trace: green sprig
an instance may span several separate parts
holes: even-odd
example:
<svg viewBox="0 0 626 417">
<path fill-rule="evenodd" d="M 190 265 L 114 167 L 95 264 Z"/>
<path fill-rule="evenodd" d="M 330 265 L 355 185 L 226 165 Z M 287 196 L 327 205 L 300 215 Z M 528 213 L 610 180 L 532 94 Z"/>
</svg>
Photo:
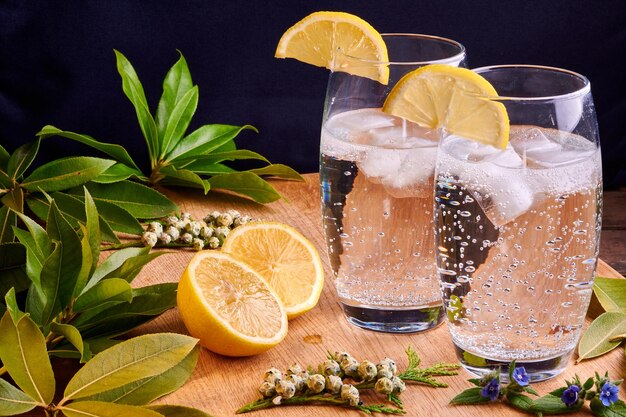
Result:
<svg viewBox="0 0 626 417">
<path fill-rule="evenodd" d="M 402 380 L 425 384 L 434 387 L 448 387 L 448 384 L 437 380 L 432 377 L 439 376 L 450 376 L 458 374 L 457 370 L 460 368 L 460 364 L 438 363 L 427 368 L 421 368 L 419 367 L 421 360 L 413 348 L 409 346 L 406 351 L 409 362 L 408 368 L 403 372 L 398 375 Z"/>
</svg>

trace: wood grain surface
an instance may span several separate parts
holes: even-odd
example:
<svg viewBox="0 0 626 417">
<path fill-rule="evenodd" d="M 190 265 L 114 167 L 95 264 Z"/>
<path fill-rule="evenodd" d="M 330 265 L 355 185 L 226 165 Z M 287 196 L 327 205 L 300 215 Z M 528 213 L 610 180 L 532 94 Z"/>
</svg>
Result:
<svg viewBox="0 0 626 417">
<path fill-rule="evenodd" d="M 289 200 L 262 206 L 234 196 L 212 193 L 208 196 L 176 190 L 165 190 L 166 194 L 177 202 L 183 211 L 188 211 L 196 218 L 202 218 L 208 211 L 233 208 L 257 218 L 277 220 L 294 226 L 316 245 L 324 261 L 326 276 L 324 291 L 317 307 L 308 313 L 291 321 L 286 339 L 276 348 L 254 357 L 230 358 L 218 355 L 203 349 L 195 371 L 189 381 L 178 391 L 161 399 L 157 403 L 177 404 L 197 407 L 216 417 L 233 416 L 238 408 L 258 398 L 257 390 L 265 370 L 272 366 L 283 370 L 296 361 L 303 366 L 316 365 L 324 360 L 327 351 L 346 350 L 359 360 L 368 359 L 376 362 L 387 355 L 397 360 L 400 371 L 407 366 L 405 350 L 409 345 L 413 346 L 422 358 L 423 366 L 440 362 L 456 362 L 454 350 L 445 324 L 426 332 L 402 335 L 386 334 L 363 330 L 350 325 L 344 318 L 334 292 L 322 231 L 317 174 L 307 174 L 305 183 L 274 181 L 274 185 Z M 492 416 L 520 416 L 524 414 L 497 403 L 489 407 L 448 405 L 451 398 L 471 385 L 467 380 L 471 376 L 461 369 L 459 375 L 441 378 L 451 386 L 437 389 L 413 384 L 402 394 L 408 416 L 475 416 L 488 414 Z M 608 371 L 613 379 L 626 378 L 626 359 L 622 347 L 602 357 L 574 365 L 573 361 L 562 375 L 549 381 L 534 384 L 535 389 L 543 394 L 563 385 L 563 378 L 569 379 L 576 373 L 585 379 L 596 371 Z M 135 282 L 139 286 L 161 282 L 176 282 L 193 255 L 192 251 L 178 251 L 156 259 L 145 268 Z M 324 416 L 362 416 L 360 412 L 321 406 L 285 406 L 256 412 L 250 415 L 295 417 Z M 177 311 L 173 309 L 133 333 L 138 334 L 149 332 L 170 332 L 187 333 Z M 597 273 L 604 276 L 620 277 L 619 273 L 600 260 Z M 590 308 L 590 316 L 597 315 L 601 310 L 595 301 Z M 382 397 L 365 397 L 367 403 L 382 402 Z"/>
</svg>

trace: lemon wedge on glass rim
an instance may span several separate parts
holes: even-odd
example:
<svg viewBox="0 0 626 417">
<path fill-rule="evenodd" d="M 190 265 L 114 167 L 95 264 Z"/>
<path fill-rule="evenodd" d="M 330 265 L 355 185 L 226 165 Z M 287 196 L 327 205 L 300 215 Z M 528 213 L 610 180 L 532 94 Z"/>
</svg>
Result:
<svg viewBox="0 0 626 417">
<path fill-rule="evenodd" d="M 382 37 L 369 23 L 354 15 L 342 12 L 321 11 L 310 14 L 287 30 L 281 37 L 276 50 L 275 57 L 280 58 L 293 58 L 303 62 L 336 71 L 340 71 L 372 79 L 386 85 L 389 78 L 389 69 L 387 65 L 355 65 L 356 61 L 352 58 L 360 60 L 375 62 L 388 62 L 387 48 Z"/>
<path fill-rule="evenodd" d="M 202 345 L 213 352 L 229 356 L 248 356 L 263 352 L 273 347 L 283 340 L 287 333 L 288 324 L 286 312 L 278 296 L 258 273 L 245 263 L 225 253 L 214 251 L 200 251 L 193 257 L 180 279 L 177 295 L 177 303 L 181 318 L 190 334 L 199 339 Z"/>
<path fill-rule="evenodd" d="M 314 245 L 298 231 L 292 227 L 282 223 L 270 221 L 258 221 L 248 223 L 233 229 L 226 238 L 222 247 L 222 251 L 231 254 L 244 262 L 257 272 L 269 285 L 273 289 L 284 306 L 289 319 L 294 318 L 310 310 L 316 306 L 324 286 L 324 274 L 322 261 Z"/>
<path fill-rule="evenodd" d="M 421 126 L 433 129 L 444 129 L 447 133 L 463 137 L 502 149 L 507 147 L 509 136 L 509 121 L 505 105 L 496 100 L 498 95 L 493 86 L 480 75 L 468 69 L 441 64 L 431 64 L 408 73 L 400 79 L 390 92 L 383 106 L 383 112 L 407 119 Z"/>
</svg>

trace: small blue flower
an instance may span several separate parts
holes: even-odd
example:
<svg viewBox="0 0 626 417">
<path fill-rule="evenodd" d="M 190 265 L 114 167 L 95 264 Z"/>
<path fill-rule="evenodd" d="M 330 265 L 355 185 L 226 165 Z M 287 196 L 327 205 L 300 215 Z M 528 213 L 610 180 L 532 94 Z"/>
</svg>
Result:
<svg viewBox="0 0 626 417">
<path fill-rule="evenodd" d="M 524 367 L 516 367 L 513 372 L 512 375 L 513 379 L 521 386 L 526 386 L 529 384 L 530 376 L 526 371 Z"/>
<path fill-rule="evenodd" d="M 618 394 L 619 388 L 615 385 L 607 381 L 602 387 L 601 392 L 599 395 L 600 399 L 604 406 L 609 406 L 618 400 Z"/>
<path fill-rule="evenodd" d="M 489 383 L 480 390 L 480 395 L 485 398 L 489 398 L 492 402 L 498 398 L 500 391 L 500 386 L 499 382 L 495 377 L 489 381 Z"/>
<path fill-rule="evenodd" d="M 561 399 L 568 407 L 572 406 L 577 403 L 578 399 L 578 394 L 580 390 L 579 386 L 574 384 L 574 385 L 569 386 L 563 393 L 561 397 Z"/>
</svg>

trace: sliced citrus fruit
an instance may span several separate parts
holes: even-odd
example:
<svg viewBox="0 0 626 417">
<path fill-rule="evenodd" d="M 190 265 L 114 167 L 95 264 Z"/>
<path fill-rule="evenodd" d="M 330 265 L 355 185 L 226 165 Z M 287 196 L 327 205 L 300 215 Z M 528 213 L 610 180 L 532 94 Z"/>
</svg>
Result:
<svg viewBox="0 0 626 417">
<path fill-rule="evenodd" d="M 439 64 L 423 66 L 402 77 L 390 92 L 383 106 L 384 112 L 410 120 L 422 126 L 434 129 L 443 127 L 449 133 L 491 145 L 503 149 L 507 146 L 509 134 L 509 121 L 505 106 L 499 102 L 486 97 L 497 98 L 497 92 L 489 82 L 476 73 L 468 69 Z"/>
<path fill-rule="evenodd" d="M 286 336 L 288 323 L 285 310 L 277 295 L 260 275 L 246 264 L 225 253 L 210 251 L 203 251 L 197 253 L 192 259 L 181 277 L 178 288 L 177 303 L 181 317 L 190 334 L 200 340 L 201 344 L 211 351 L 229 356 L 245 356 L 257 354 L 267 350 L 276 345 Z"/>
<path fill-rule="evenodd" d="M 222 251 L 229 253 L 248 264 L 263 277 L 276 292 L 281 300 L 290 319 L 310 310 L 317 304 L 324 285 L 324 273 L 320 256 L 314 245 L 293 227 L 277 222 L 252 222 L 233 229 L 227 237 L 223 244 Z"/>
<path fill-rule="evenodd" d="M 381 35 L 368 23 L 356 16 L 347 13 L 322 11 L 310 14 L 287 30 L 281 37 L 276 50 L 275 57 L 280 58 L 293 58 L 303 62 L 336 71 L 340 71 L 369 78 L 378 81 L 383 84 L 387 84 L 389 77 L 389 69 L 387 65 L 373 64 L 363 65 L 362 61 L 381 62 L 386 63 L 388 59 L 387 48 Z M 359 59 L 360 65 L 354 58 Z"/>
</svg>

